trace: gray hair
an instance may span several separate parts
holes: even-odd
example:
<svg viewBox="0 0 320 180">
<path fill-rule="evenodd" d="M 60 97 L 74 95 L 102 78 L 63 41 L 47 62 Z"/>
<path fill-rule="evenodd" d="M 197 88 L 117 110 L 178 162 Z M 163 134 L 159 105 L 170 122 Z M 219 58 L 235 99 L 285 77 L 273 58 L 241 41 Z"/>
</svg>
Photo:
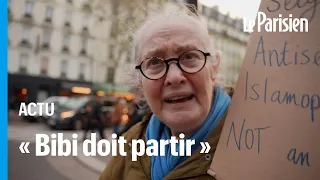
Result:
<svg viewBox="0 0 320 180">
<path fill-rule="evenodd" d="M 143 34 L 148 29 L 148 25 L 154 22 L 165 21 L 169 18 L 182 18 L 195 23 L 197 28 L 201 34 L 200 35 L 202 41 L 205 46 L 205 50 L 209 52 L 215 58 L 217 53 L 214 48 L 208 31 L 206 22 L 205 21 L 193 7 L 185 4 L 179 3 L 167 3 L 163 4 L 159 4 L 155 7 L 142 7 L 138 9 L 144 11 L 145 15 L 143 19 L 136 19 L 135 27 L 130 30 L 132 33 L 132 55 L 131 55 L 133 59 L 134 65 L 128 66 L 132 69 L 140 63 L 139 53 L 140 51 L 140 41 Z M 127 81 L 129 86 L 132 88 L 141 88 L 141 73 L 136 71 L 135 70 L 133 74 L 131 70 L 127 71 L 129 80 Z M 193 12 L 190 10 L 192 8 Z"/>
</svg>

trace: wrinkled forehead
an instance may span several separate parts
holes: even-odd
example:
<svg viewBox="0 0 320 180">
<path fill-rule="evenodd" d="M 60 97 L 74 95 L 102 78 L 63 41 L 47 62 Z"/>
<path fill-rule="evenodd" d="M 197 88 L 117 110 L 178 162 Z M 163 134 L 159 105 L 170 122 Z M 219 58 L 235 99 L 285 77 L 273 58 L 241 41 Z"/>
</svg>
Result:
<svg viewBox="0 0 320 180">
<path fill-rule="evenodd" d="M 198 49 L 204 50 L 205 46 L 205 36 L 206 32 L 199 27 L 199 23 L 195 22 L 191 20 L 178 18 L 170 18 L 170 19 L 153 22 L 147 24 L 141 29 L 140 34 L 138 51 L 140 60 L 143 60 L 146 56 L 159 54 L 160 53 L 164 53 L 168 51 L 168 47 L 169 49 L 176 54 L 183 53 L 184 51 Z"/>
</svg>

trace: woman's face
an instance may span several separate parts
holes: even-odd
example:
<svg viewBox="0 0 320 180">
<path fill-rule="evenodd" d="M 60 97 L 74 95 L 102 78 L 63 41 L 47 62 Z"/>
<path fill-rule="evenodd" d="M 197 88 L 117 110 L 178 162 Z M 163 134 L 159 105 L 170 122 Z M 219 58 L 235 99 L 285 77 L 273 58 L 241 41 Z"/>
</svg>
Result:
<svg viewBox="0 0 320 180">
<path fill-rule="evenodd" d="M 206 66 L 199 72 L 192 74 L 186 73 L 180 70 L 175 62 L 171 63 L 170 64 L 167 74 L 162 78 L 158 80 L 150 80 L 142 76 L 142 88 L 146 99 L 153 113 L 165 124 L 169 127 L 174 135 L 181 133 L 190 134 L 201 125 L 209 113 L 211 106 L 213 90 L 214 80 L 213 74 L 214 68 L 209 61 L 213 61 L 212 57 L 208 56 Z M 204 44 L 199 35 L 202 33 L 197 30 L 195 25 L 191 23 L 183 23 L 178 21 L 173 23 L 163 22 L 158 23 L 148 29 L 148 32 L 141 37 L 140 53 L 140 61 L 143 61 L 146 57 L 154 56 L 166 59 L 179 57 L 181 54 L 190 50 L 201 50 L 207 53 Z M 185 101 L 172 101 L 176 98 L 182 98 L 185 97 L 192 97 Z"/>
</svg>

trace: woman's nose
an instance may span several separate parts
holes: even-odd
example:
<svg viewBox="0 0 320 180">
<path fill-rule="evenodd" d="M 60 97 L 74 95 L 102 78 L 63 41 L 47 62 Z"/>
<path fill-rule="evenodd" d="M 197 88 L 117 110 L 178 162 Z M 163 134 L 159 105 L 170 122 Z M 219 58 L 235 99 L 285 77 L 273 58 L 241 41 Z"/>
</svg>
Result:
<svg viewBox="0 0 320 180">
<path fill-rule="evenodd" d="M 186 79 L 184 75 L 182 70 L 178 67 L 176 63 L 173 63 L 169 65 L 169 67 L 166 77 L 165 81 L 165 85 L 178 85 L 182 84 L 186 82 Z"/>
</svg>

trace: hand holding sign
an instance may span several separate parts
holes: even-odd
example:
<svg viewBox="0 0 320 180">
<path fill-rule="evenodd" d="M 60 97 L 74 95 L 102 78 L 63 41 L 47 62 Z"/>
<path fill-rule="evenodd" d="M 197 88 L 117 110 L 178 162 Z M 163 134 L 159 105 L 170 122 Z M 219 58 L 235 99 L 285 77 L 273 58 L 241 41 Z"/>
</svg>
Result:
<svg viewBox="0 0 320 180">
<path fill-rule="evenodd" d="M 236 180 L 240 179 L 251 180 L 299 180 L 303 179 L 310 180 L 318 180 L 320 176 L 320 72 L 320 38 L 318 34 L 320 30 L 320 14 L 317 8 L 320 1 L 312 1 L 262 0 L 259 11 L 266 13 L 270 17 L 278 17 L 280 13 L 285 16 L 291 14 L 295 17 L 304 17 L 309 19 L 309 33 L 303 33 L 289 32 L 285 33 L 264 31 L 252 33 L 247 52 L 240 74 L 238 83 L 234 93 L 233 100 L 210 170 L 215 172 L 217 180 Z"/>
</svg>

